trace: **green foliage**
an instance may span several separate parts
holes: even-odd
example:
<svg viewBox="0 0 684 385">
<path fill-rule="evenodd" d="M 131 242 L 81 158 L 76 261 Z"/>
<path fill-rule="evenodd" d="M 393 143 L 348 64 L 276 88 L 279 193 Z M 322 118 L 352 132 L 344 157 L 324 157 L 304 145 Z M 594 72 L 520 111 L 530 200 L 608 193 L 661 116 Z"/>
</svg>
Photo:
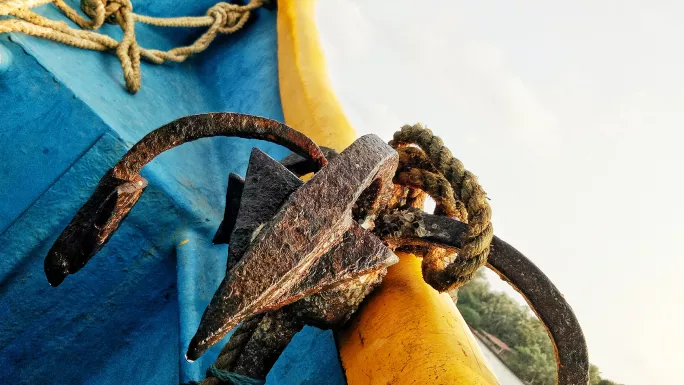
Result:
<svg viewBox="0 0 684 385">
<path fill-rule="evenodd" d="M 482 330 L 496 336 L 512 348 L 512 352 L 503 355 L 500 359 L 522 380 L 529 385 L 556 385 L 556 367 L 554 349 L 543 325 L 526 306 L 520 304 L 504 293 L 492 291 L 482 269 L 480 269 L 473 280 L 466 285 L 459 289 L 457 293 L 451 293 L 453 299 L 457 299 L 457 307 L 468 324 L 475 329 Z M 609 380 L 601 378 L 599 368 L 591 364 L 590 371 L 590 385 L 619 385 Z"/>
<path fill-rule="evenodd" d="M 589 385 L 598 385 L 600 381 L 602 381 L 600 374 L 599 367 L 593 364 L 590 364 L 590 368 L 589 373 L 590 380 Z"/>
<path fill-rule="evenodd" d="M 516 346 L 514 350 L 515 354 L 507 356 L 504 360 L 514 373 L 523 373 L 527 382 L 531 384 L 555 384 L 556 378 L 556 367 L 553 355 L 543 352 L 539 345 L 534 344 L 527 346 Z"/>
<path fill-rule="evenodd" d="M 481 327 L 481 317 L 479 313 L 473 309 L 467 306 L 462 306 L 458 308 L 467 324 L 476 329 Z"/>
</svg>

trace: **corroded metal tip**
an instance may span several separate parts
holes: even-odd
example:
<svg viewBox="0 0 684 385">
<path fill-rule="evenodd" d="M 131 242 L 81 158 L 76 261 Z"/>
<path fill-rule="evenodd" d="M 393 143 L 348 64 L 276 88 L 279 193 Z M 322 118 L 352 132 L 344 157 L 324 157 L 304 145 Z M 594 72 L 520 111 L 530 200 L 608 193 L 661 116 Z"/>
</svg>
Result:
<svg viewBox="0 0 684 385">
<path fill-rule="evenodd" d="M 110 169 L 103 177 L 98 184 L 95 191 L 86 203 L 77 213 L 49 251 L 44 262 L 44 270 L 49 283 L 53 286 L 57 286 L 63 282 L 67 275 L 77 272 L 105 245 L 138 200 L 147 185 L 147 181 L 138 175 L 131 181 L 114 177 Z"/>
<path fill-rule="evenodd" d="M 70 273 L 68 265 L 64 264 L 65 258 L 59 255 L 54 255 L 48 254 L 44 262 L 44 270 L 48 281 L 51 286 L 56 287 L 61 284 Z"/>
<path fill-rule="evenodd" d="M 191 339 L 187 352 L 185 356 L 188 362 L 193 362 L 197 360 L 207 349 L 220 340 L 220 338 L 210 339 L 204 339 L 197 334 Z"/>
</svg>

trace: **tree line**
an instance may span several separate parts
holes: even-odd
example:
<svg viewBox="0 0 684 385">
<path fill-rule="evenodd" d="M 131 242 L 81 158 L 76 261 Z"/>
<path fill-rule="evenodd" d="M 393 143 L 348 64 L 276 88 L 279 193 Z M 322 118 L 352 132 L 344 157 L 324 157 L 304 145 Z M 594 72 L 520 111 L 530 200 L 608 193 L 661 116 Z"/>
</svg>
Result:
<svg viewBox="0 0 684 385">
<path fill-rule="evenodd" d="M 466 322 L 473 328 L 496 336 L 511 348 L 511 352 L 501 355 L 501 359 L 518 378 L 530 385 L 556 385 L 556 365 L 554 351 L 549 338 L 543 325 L 530 311 L 528 307 L 520 304 L 503 292 L 492 291 L 482 268 L 472 281 L 452 294 L 458 308 Z M 612 381 L 601 377 L 599 368 L 592 364 L 590 368 L 590 385 L 620 385 Z"/>
</svg>

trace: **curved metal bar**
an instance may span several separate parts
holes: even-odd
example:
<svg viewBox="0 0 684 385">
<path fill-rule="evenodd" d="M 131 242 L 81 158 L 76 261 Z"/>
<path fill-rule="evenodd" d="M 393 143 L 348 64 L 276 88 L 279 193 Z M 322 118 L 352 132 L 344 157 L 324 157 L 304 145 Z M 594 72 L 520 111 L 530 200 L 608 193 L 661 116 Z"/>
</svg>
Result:
<svg viewBox="0 0 684 385">
<path fill-rule="evenodd" d="M 556 354 L 558 385 L 587 385 L 589 380 L 589 363 L 586 342 L 580 325 L 570 306 L 565 300 L 562 294 L 538 267 L 520 252 L 506 242 L 495 236 L 492 242 L 487 266 L 498 274 L 522 295 L 546 328 Z M 408 210 L 389 214 L 382 218 L 374 231 L 393 247 L 408 245 L 426 246 L 437 245 L 453 250 L 460 248 L 461 235 L 468 229 L 465 224 L 449 217 L 432 215 L 414 210 Z"/>
<path fill-rule="evenodd" d="M 191 141 L 206 137 L 227 136 L 264 140 L 279 144 L 310 160 L 314 165 L 314 171 L 320 170 L 328 161 L 319 147 L 305 135 L 282 123 L 269 119 L 248 115 L 232 113 L 210 113 L 184 117 L 167 124 L 149 133 L 128 151 L 117 164 L 103 176 L 92 195 L 77 213 L 49 251 L 44 262 L 44 269 L 49 283 L 53 286 L 57 286 L 69 275 L 78 271 L 105 245 L 138 200 L 147 185 L 147 181 L 138 174 L 143 167 L 155 157 L 165 151 Z"/>
<path fill-rule="evenodd" d="M 555 351 L 556 357 L 559 385 L 586 385 L 589 381 L 589 362 L 586 342 L 580 325 L 571 307 L 561 293 L 543 272 L 532 262 L 512 246 L 495 236 L 492 242 L 487 265 L 521 294 L 547 329 L 550 338 Z"/>
<path fill-rule="evenodd" d="M 123 179 L 128 179 L 139 173 L 143 166 L 148 163 L 155 157 L 165 151 L 182 144 L 202 138 L 217 136 L 230 136 L 263 140 L 277 143 L 314 162 L 317 171 L 325 165 L 327 161 L 321 149 L 307 136 L 284 124 L 274 120 L 250 115 L 234 113 L 208 113 L 180 118 L 161 127 L 151 132 L 144 137 L 126 153 L 114 168 L 114 176 Z"/>
</svg>

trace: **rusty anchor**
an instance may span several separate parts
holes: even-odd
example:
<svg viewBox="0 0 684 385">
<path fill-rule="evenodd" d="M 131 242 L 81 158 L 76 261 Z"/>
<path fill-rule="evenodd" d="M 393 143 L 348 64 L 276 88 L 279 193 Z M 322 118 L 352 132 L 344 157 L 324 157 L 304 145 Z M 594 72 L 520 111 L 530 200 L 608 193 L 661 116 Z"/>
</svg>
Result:
<svg viewBox="0 0 684 385">
<path fill-rule="evenodd" d="M 224 113 L 200 115 L 182 118 L 150 133 L 131 149 L 101 180 L 93 195 L 79 211 L 52 248 L 45 259 L 45 271 L 50 283 L 55 287 L 68 275 L 80 270 L 104 245 L 141 195 L 147 183 L 138 173 L 143 166 L 161 152 L 191 140 L 206 136 L 229 135 L 273 141 L 289 148 L 294 154 L 278 162 L 256 148 L 252 151 L 245 180 L 234 174 L 230 174 L 224 218 L 212 242 L 230 244 L 226 275 L 206 310 L 186 355 L 189 360 L 195 359 L 236 327 L 204 382 L 218 384 L 222 373 L 229 372 L 257 379 L 263 379 L 294 335 L 305 325 L 337 329 L 352 317 L 365 296 L 380 284 L 389 266 L 397 261 L 394 249 L 408 250 L 424 256 L 424 274 L 429 283 L 440 290 L 454 284 L 456 277 L 444 277 L 458 258 L 458 252 L 473 242 L 472 227 L 454 218 L 468 207 L 458 205 L 436 162 L 445 157 L 443 153 L 431 161 L 411 147 L 393 148 L 373 135 L 361 137 L 341 153 L 318 146 L 299 132 L 272 120 L 245 115 Z M 469 263 L 485 263 L 520 291 L 546 326 L 557 354 L 559 384 L 586 384 L 588 380 L 588 357 L 583 335 L 576 318 L 558 290 L 538 268 L 522 254 L 497 237 L 490 238 L 492 244 L 480 245 L 490 253 L 488 259 Z M 435 251 L 456 255 L 437 269 L 425 263 Z M 425 190 L 438 202 L 435 215 L 421 210 Z M 420 132 L 427 145 L 434 146 L 436 141 Z M 305 183 L 298 177 L 314 171 L 313 177 Z M 422 184 L 412 178 L 419 171 L 426 182 Z"/>
<path fill-rule="evenodd" d="M 229 265 L 234 265 L 228 272 L 203 316 L 199 328 L 188 349 L 187 359 L 195 359 L 249 316 L 280 308 L 304 297 L 330 288 L 397 261 L 397 257 L 377 238 L 373 236 L 352 219 L 353 205 L 362 193 L 374 182 L 379 186 L 373 203 L 377 211 L 386 205 L 393 186 L 392 179 L 398 163 L 398 154 L 375 135 L 361 137 L 304 184 L 292 172 L 257 149 L 253 150 L 243 191 L 243 195 L 231 238 Z M 271 192 L 271 197 L 265 198 L 264 191 Z"/>
</svg>

